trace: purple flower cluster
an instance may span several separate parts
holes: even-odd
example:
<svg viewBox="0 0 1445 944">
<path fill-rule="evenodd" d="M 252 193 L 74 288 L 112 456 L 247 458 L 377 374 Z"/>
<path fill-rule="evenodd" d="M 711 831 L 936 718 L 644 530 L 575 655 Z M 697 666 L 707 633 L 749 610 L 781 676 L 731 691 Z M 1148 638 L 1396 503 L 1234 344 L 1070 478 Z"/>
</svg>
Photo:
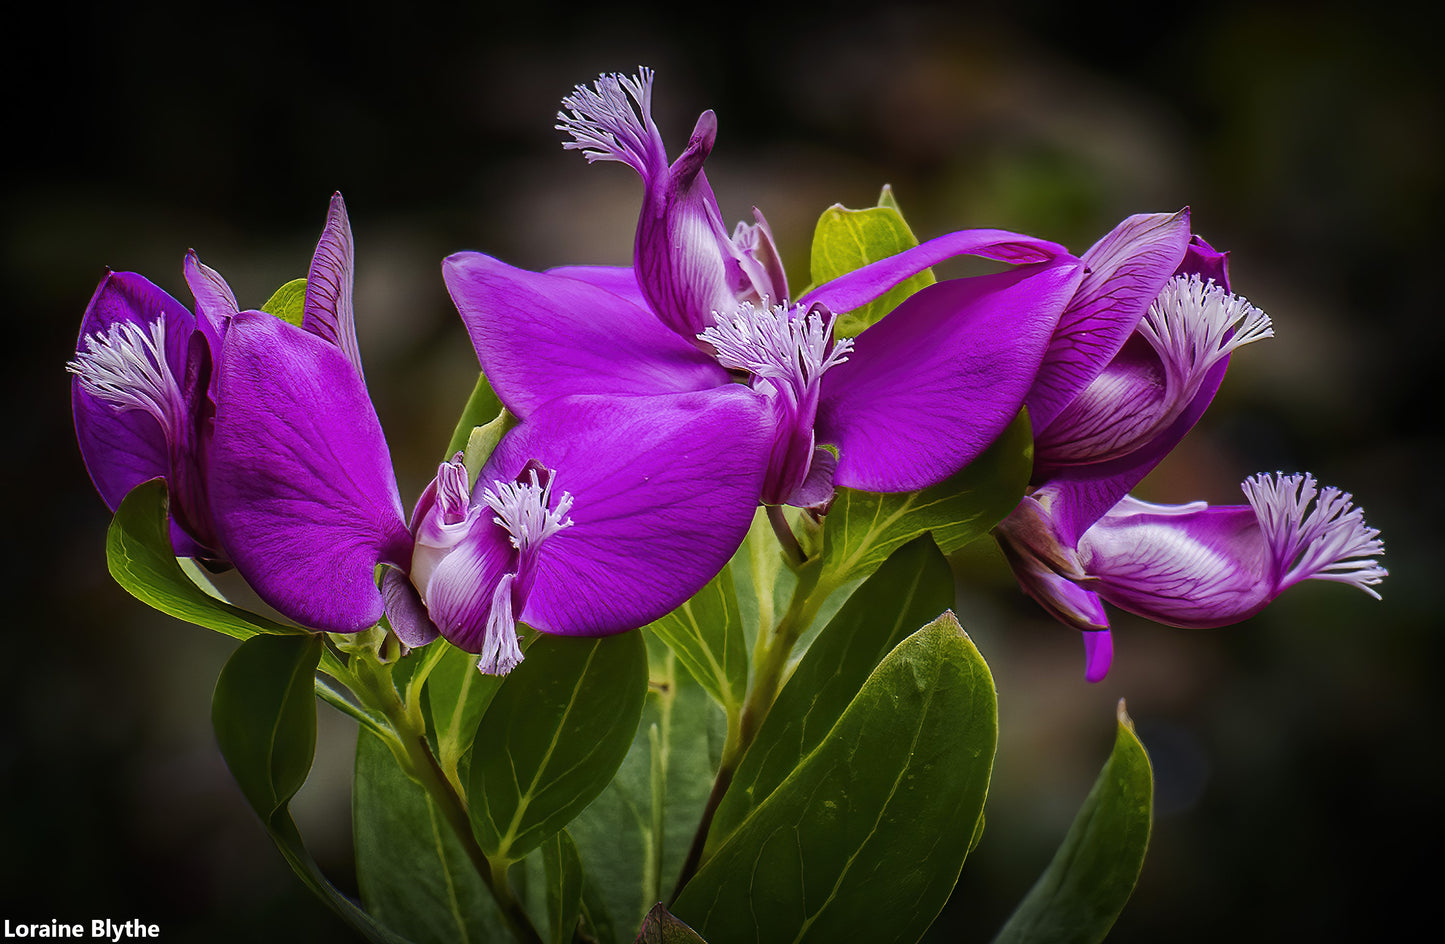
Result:
<svg viewBox="0 0 1445 944">
<path fill-rule="evenodd" d="M 1270 333 L 1268 318 L 1229 292 L 1223 257 L 1189 232 L 1187 215 L 1131 217 L 1080 259 L 1054 243 L 1000 230 L 965 230 L 937 238 L 791 297 L 771 231 L 761 212 L 728 234 L 703 167 L 718 134 L 714 113 L 703 112 L 683 153 L 672 163 L 651 114 L 653 74 L 605 75 L 565 98 L 558 125 L 589 161 L 621 161 L 643 179 L 633 268 L 567 267 L 531 273 L 475 251 L 444 261 L 443 274 L 490 386 L 519 423 L 476 468 L 459 455 L 443 463 L 407 519 L 384 435 L 365 385 L 352 310 L 353 242 L 343 200 L 336 195 L 309 272 L 301 324 L 240 307 L 224 281 L 191 253 L 184 263 L 195 314 L 135 273 L 109 273 L 87 308 L 72 372 L 76 434 L 98 490 L 113 509 L 134 485 L 160 475 L 169 485 L 175 553 L 235 567 L 267 602 L 306 627 L 349 634 L 385 620 L 408 646 L 442 638 L 479 656 L 483 671 L 505 674 L 520 661 L 518 622 L 551 634 L 598 636 L 637 628 L 675 609 L 714 576 L 739 546 L 759 502 L 826 509 L 836 487 L 900 493 L 934 485 L 974 460 L 1026 405 L 1037 430 L 1034 488 L 998 532 L 1026 590 L 1067 623 L 1090 632 L 1091 666 L 1108 665 L 1101 598 L 1177 625 L 1211 625 L 1247 616 L 1286 586 L 1310 576 L 1373 585 L 1385 572 L 1360 558 L 1379 549 L 1347 497 L 1326 489 L 1312 512 L 1313 479 L 1251 480 L 1248 509 L 1164 508 L 1131 500 L 1126 494 L 1186 433 L 1215 394 L 1233 349 Z M 942 281 L 919 291 L 855 338 L 835 337 L 836 320 L 938 262 L 970 254 L 1010 265 L 1005 272 Z"/>
</svg>

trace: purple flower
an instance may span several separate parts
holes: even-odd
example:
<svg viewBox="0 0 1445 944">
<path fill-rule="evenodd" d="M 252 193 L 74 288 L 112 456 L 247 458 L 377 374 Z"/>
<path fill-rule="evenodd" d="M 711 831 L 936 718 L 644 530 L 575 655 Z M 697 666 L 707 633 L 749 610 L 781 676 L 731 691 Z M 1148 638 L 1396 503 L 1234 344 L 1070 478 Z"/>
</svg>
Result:
<svg viewBox="0 0 1445 944">
<path fill-rule="evenodd" d="M 641 626 L 683 603 L 725 564 L 745 535 L 762 475 L 768 431 L 764 405 L 742 388 L 615 401 L 588 396 L 558 399 L 535 411 L 501 441 L 472 487 L 459 458 L 442 465 L 407 525 L 384 435 L 362 378 L 350 306 L 351 258 L 349 233 L 342 216 L 329 284 L 346 287 L 328 322 L 327 339 L 257 311 L 234 315 L 225 337 L 218 391 L 211 490 L 217 528 L 238 569 L 267 603 L 307 626 L 340 633 L 366 630 L 385 614 L 404 643 L 421 645 L 440 635 L 480 656 L 483 670 L 505 673 L 521 659 L 514 627 L 519 619 L 544 632 L 581 635 L 616 633 Z M 726 443 L 702 432 L 719 426 L 733 432 Z"/>
<path fill-rule="evenodd" d="M 877 491 L 907 491 L 935 484 L 976 457 L 1018 412 L 1065 304 L 1083 275 L 1079 261 L 1055 244 L 1003 231 L 975 230 L 946 235 L 817 287 L 792 306 L 764 223 L 728 240 L 701 166 L 714 141 L 715 119 L 705 112 L 682 156 L 670 166 L 650 112 L 652 72 L 643 69 L 638 77 L 605 76 L 565 100 L 561 125 L 591 160 L 619 160 L 643 177 L 645 196 L 635 247 L 635 270 L 579 266 L 532 274 L 478 253 L 458 253 L 444 262 L 445 278 L 492 386 L 508 409 L 523 418 L 553 397 L 572 394 L 630 396 L 712 389 L 732 384 L 738 371 L 769 406 L 773 429 L 768 470 L 760 494 L 763 502 L 814 505 L 827 501 L 835 485 Z M 1018 265 L 1010 272 L 938 283 L 919 292 L 855 339 L 833 339 L 836 316 L 868 302 L 919 271 L 957 254 L 973 254 Z"/>
<path fill-rule="evenodd" d="M 1001 542 L 1025 591 L 1059 620 L 1086 632 L 1086 678 L 1097 682 L 1108 672 L 1113 645 L 1100 599 L 1167 625 L 1188 628 L 1209 628 L 1236 623 L 1255 614 L 1286 589 L 1308 578 L 1350 584 L 1379 599 L 1376 587 L 1388 573 L 1374 558 L 1385 550 L 1376 530 L 1366 525 L 1350 494 L 1331 487 L 1319 488 L 1311 475 L 1258 474 L 1242 483 L 1248 505 L 1210 507 L 1205 501 L 1182 505 L 1153 505 L 1127 496 L 1073 542 L 1062 538 L 1046 499 L 1027 498 L 1000 529 Z"/>
<path fill-rule="evenodd" d="M 1065 533 L 1075 537 L 1111 508 L 1180 442 L 1211 402 L 1223 378 L 1232 350 L 1273 334 L 1269 318 L 1243 298 L 1230 294 L 1225 255 L 1190 233 L 1188 210 L 1177 213 L 1138 215 L 1128 218 L 1082 256 L 1088 270 L 1062 317 L 1027 402 L 1035 431 L 1034 487 L 1052 492 L 1053 516 Z"/>
</svg>

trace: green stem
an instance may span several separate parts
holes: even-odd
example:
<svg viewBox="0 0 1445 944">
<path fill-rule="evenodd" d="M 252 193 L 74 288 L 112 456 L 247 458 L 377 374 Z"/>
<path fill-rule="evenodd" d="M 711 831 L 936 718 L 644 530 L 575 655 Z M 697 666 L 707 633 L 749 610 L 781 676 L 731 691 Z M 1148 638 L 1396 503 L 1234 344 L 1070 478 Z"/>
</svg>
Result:
<svg viewBox="0 0 1445 944">
<path fill-rule="evenodd" d="M 387 740 L 403 769 L 424 788 L 448 822 L 481 879 L 493 896 L 509 929 L 520 944 L 542 944 L 542 938 L 511 889 L 506 876 L 506 865 L 489 859 L 476 840 L 465 803 L 447 778 L 431 752 L 421 715 L 419 699 L 409 704 L 403 701 L 387 673 L 373 671 L 381 667 L 357 659 L 354 676 L 358 693 L 383 713 L 395 734 Z"/>
<path fill-rule="evenodd" d="M 769 639 L 760 639 L 755 653 L 753 678 L 741 712 L 728 714 L 728 733 L 717 773 L 700 821 L 670 900 L 674 902 L 701 865 L 708 835 L 714 817 L 745 753 L 761 726 L 782 685 L 783 677 L 793 649 L 804 630 L 810 625 L 832 588 L 819 582 L 821 568 L 815 563 L 798 569 L 798 579 L 787 609 Z"/>
</svg>

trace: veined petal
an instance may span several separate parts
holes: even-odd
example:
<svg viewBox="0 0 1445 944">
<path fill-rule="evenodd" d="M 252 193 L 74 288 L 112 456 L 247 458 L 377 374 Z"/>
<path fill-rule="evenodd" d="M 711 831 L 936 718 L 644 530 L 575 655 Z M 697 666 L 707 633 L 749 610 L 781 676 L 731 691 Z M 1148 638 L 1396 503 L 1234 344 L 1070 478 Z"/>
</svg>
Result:
<svg viewBox="0 0 1445 944">
<path fill-rule="evenodd" d="M 923 289 L 857 337 L 850 358 L 824 374 L 817 426 L 817 441 L 838 446 L 837 485 L 875 491 L 908 491 L 932 485 L 966 465 L 990 444 L 1019 411 L 1060 313 L 1077 284 L 1077 263 L 1069 260 L 1020 268 L 1009 272 L 940 282 Z"/>
<path fill-rule="evenodd" d="M 1253 510 L 1246 506 L 1196 508 L 1186 513 L 1110 512 L 1093 525 L 1078 543 L 1079 558 L 1089 578 L 1085 585 L 1116 606 L 1168 625 L 1190 628 L 1214 627 L 1234 623 L 1258 612 L 1276 594 L 1270 578 L 1271 559 Z"/>
<path fill-rule="evenodd" d="M 563 266 L 545 270 L 544 274 L 575 279 L 603 289 L 626 300 L 643 309 L 648 309 L 648 304 L 637 281 L 634 269 L 630 266 Z"/>
<path fill-rule="evenodd" d="M 1191 239 L 1176 275 L 1196 275 L 1206 281 L 1212 280 L 1226 291 L 1231 290 L 1228 274 L 1228 251 L 1221 252 L 1215 249 L 1201 237 L 1195 235 Z"/>
<path fill-rule="evenodd" d="M 771 424 L 762 398 L 737 384 L 711 391 L 656 397 L 569 397 L 548 402 L 503 438 L 479 476 L 477 484 L 512 481 L 532 460 L 553 471 L 551 487 L 574 497 L 567 514 L 573 524 L 547 537 L 534 552 L 533 583 L 520 619 L 543 632 L 567 635 L 606 635 L 640 627 L 679 606 L 718 572 L 743 540 L 756 506 L 771 437 Z"/>
<path fill-rule="evenodd" d="M 714 360 L 661 324 L 651 313 L 593 283 L 573 278 L 518 269 L 479 253 L 464 252 L 444 260 L 444 279 L 467 327 L 482 368 L 497 395 L 510 411 L 524 419 L 549 398 L 578 394 L 645 395 L 707 389 L 731 382 L 729 374 Z"/>
<path fill-rule="evenodd" d="M 516 553 L 509 543 L 507 532 L 493 521 L 490 514 L 483 513 L 469 517 L 465 534 L 417 585 L 432 620 L 447 640 L 465 651 L 480 653 L 507 641 L 493 638 L 498 632 L 512 632 L 511 646 L 515 648 L 515 606 L 511 591 L 512 580 L 506 580 L 506 593 L 497 594 L 504 578 L 515 574 Z M 413 573 L 414 582 L 423 575 Z"/>
<path fill-rule="evenodd" d="M 211 495 L 217 526 L 237 568 L 264 600 L 300 623 L 327 631 L 352 632 L 367 628 L 381 617 L 384 604 L 373 574 L 378 561 L 404 568 L 410 564 L 412 540 L 404 520 L 389 453 L 377 416 L 353 363 L 334 345 L 265 313 L 243 312 L 234 317 L 225 340 L 216 424 Z"/>
<path fill-rule="evenodd" d="M 1142 214 L 1129 217 L 1082 255 L 1087 270 L 1061 318 L 1026 404 L 1036 431 L 1045 431 L 1062 410 L 1093 380 L 1118 353 L 1157 295 L 1178 269 L 1190 239 L 1188 208 L 1173 214 Z"/>
<path fill-rule="evenodd" d="M 207 339 L 214 357 L 219 357 L 222 339 L 228 320 L 239 311 L 235 297 L 228 284 L 219 273 L 202 263 L 194 250 L 189 250 L 184 263 L 185 278 L 196 302 L 196 321 Z"/>
<path fill-rule="evenodd" d="M 184 400 L 179 383 L 185 375 L 186 342 L 196 326 L 190 311 L 149 280 L 133 272 L 107 272 L 86 307 L 76 348 L 78 356 L 120 328 L 142 340 L 150 340 L 159 321 L 164 356 L 149 360 L 143 390 L 136 390 L 135 406 L 127 406 L 81 379 L 79 371 L 71 383 L 71 407 L 75 417 L 75 434 L 92 481 L 108 508 L 115 511 L 123 498 L 142 481 L 170 475 L 169 435 L 184 434 Z"/>
<path fill-rule="evenodd" d="M 358 376 L 364 379 L 355 325 L 353 304 L 354 256 L 352 232 L 342 196 L 338 191 L 332 198 L 326 224 L 315 251 L 307 279 L 302 325 L 305 330 L 328 341 L 340 349 L 354 367 Z"/>
<path fill-rule="evenodd" d="M 935 238 L 903 252 L 877 261 L 815 288 L 798 301 L 798 305 L 805 307 L 819 302 L 838 316 L 880 297 L 909 277 L 947 259 L 960 255 L 974 255 L 1016 265 L 1051 262 L 1065 268 L 1069 262 L 1074 264 L 1072 290 L 1083 273 L 1082 264 L 1061 245 L 1020 234 L 990 228 L 960 231 Z"/>
</svg>

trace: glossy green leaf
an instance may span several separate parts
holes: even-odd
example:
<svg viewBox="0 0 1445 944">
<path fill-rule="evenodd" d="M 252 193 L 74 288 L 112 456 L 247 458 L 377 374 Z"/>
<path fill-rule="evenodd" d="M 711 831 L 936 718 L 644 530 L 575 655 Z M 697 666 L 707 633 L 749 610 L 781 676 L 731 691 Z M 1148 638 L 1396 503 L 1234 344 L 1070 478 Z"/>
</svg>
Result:
<svg viewBox="0 0 1445 944">
<path fill-rule="evenodd" d="M 613 940 L 628 943 L 649 907 L 671 894 L 705 805 L 726 733 L 721 709 L 687 674 L 676 668 L 674 657 L 666 656 L 656 661 L 640 727 L 625 761 L 603 793 L 568 827 L 582 857 L 588 890 L 597 904 L 588 913 L 602 912 L 617 927 Z"/>
<path fill-rule="evenodd" d="M 825 210 L 815 228 L 810 261 L 812 284 L 819 285 L 871 263 L 917 246 L 919 242 L 899 211 L 890 189 L 885 187 L 879 206 L 854 211 L 837 204 Z M 839 317 L 835 330 L 837 337 L 853 337 L 876 322 L 911 295 L 936 281 L 930 270 L 926 270 L 907 279 L 879 298 Z"/>
<path fill-rule="evenodd" d="M 997 737 L 995 691 L 988 668 L 952 613 L 946 613 L 898 645 L 875 670 L 825 738 L 709 859 L 680 895 L 671 911 L 710 940 L 733 942 L 867 941 L 873 944 L 916 941 L 941 909 L 955 884 L 985 799 Z"/>
<path fill-rule="evenodd" d="M 108 531 L 106 548 L 109 571 L 118 584 L 139 600 L 160 611 L 177 618 L 243 640 L 258 634 L 304 634 L 303 630 L 275 622 L 241 609 L 202 589 L 185 574 L 174 554 L 169 535 L 167 495 L 164 479 L 157 478 L 137 485 L 125 498 L 116 512 Z"/>
<path fill-rule="evenodd" d="M 389 747 L 379 738 L 363 729 L 358 736 L 352 811 L 357 878 L 363 904 L 374 918 L 417 944 L 504 941 L 510 936 L 491 896 L 447 821 L 423 788 L 404 773 Z"/>
<path fill-rule="evenodd" d="M 739 710 L 746 695 L 749 663 L 749 654 L 731 571 L 726 567 L 693 597 L 675 610 L 646 627 L 664 642 L 695 680 L 729 712 Z"/>
<path fill-rule="evenodd" d="M 928 531 L 946 555 L 988 532 L 1016 506 L 1027 486 L 1032 460 L 1032 434 L 1025 414 L 1021 414 L 982 455 L 956 474 L 938 485 L 918 492 L 883 494 L 840 488 L 825 521 L 822 581 L 833 586 L 871 573 L 898 547 Z"/>
<path fill-rule="evenodd" d="M 380 944 L 406 944 L 405 940 L 379 924 L 332 885 L 306 849 L 289 811 L 289 802 L 307 778 L 313 759 L 316 733 L 316 712 L 312 681 L 322 650 L 321 637 L 309 635 L 285 636 L 256 635 L 241 644 L 221 672 L 213 697 L 212 720 L 221 753 L 250 805 L 256 810 L 272 839 L 295 874 L 318 897 L 368 940 Z"/>
<path fill-rule="evenodd" d="M 470 483 L 474 486 L 482 468 L 504 435 L 519 422 L 517 417 L 503 408 L 498 415 L 487 423 L 474 427 L 469 435 L 463 454 L 463 462 L 468 471 Z"/>
<path fill-rule="evenodd" d="M 953 604 L 954 584 L 948 564 L 930 538 L 924 535 L 899 549 L 853 594 L 817 637 L 780 693 L 738 769 L 711 826 L 708 844 L 714 850 L 794 769 L 799 762 L 823 740 L 881 660 L 917 628 L 931 621 Z"/>
<path fill-rule="evenodd" d="M 456 773 L 455 784 L 466 783 L 464 761 L 471 749 L 481 717 L 504 681 L 504 677 L 484 674 L 477 669 L 477 656 L 457 648 L 441 639 L 430 645 L 445 647 L 446 651 L 428 675 L 423 692 L 424 707 L 428 717 L 428 732 L 440 767 L 450 777 Z M 524 653 L 533 634 L 529 634 L 521 641 Z"/>
<path fill-rule="evenodd" d="M 279 318 L 295 326 L 301 326 L 304 316 L 305 296 L 308 279 L 300 278 L 288 282 L 278 288 L 268 301 L 262 305 L 260 310 Z"/>
<path fill-rule="evenodd" d="M 1116 738 L 1113 751 L 1053 859 L 995 939 L 995 944 L 1094 944 L 1104 940 L 1132 893 L 1140 874 L 1151 831 L 1153 782 L 1150 762 L 1121 700 L 1118 705 Z"/>
<path fill-rule="evenodd" d="M 491 388 L 484 375 L 479 373 L 477 380 L 459 418 L 443 458 L 447 461 L 458 452 L 465 450 L 474 429 L 479 426 L 484 426 L 499 416 L 502 410 L 502 404 Z"/>
<path fill-rule="evenodd" d="M 508 676 L 483 715 L 476 733 L 466 790 L 479 842 L 490 857 L 503 862 L 517 861 L 574 818 L 605 788 L 626 756 L 637 730 L 648 682 L 647 656 L 642 634 L 631 632 L 602 638 L 540 637 L 527 651 L 523 663 Z"/>
<path fill-rule="evenodd" d="M 660 901 L 649 911 L 644 920 L 635 944 L 706 944 L 703 938 L 695 931 L 669 912 Z"/>
<path fill-rule="evenodd" d="M 565 829 L 544 840 L 541 849 L 545 879 L 548 921 L 553 944 L 570 944 L 577 930 L 582 908 L 582 890 L 583 878 L 582 867 L 576 846 Z"/>
</svg>

